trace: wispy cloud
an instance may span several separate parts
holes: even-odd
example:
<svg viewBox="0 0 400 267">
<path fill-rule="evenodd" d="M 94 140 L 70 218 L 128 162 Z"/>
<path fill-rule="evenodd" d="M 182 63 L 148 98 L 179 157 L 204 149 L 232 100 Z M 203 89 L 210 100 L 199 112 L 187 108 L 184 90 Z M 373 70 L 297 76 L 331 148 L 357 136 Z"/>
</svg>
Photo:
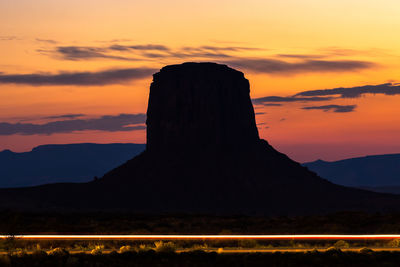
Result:
<svg viewBox="0 0 400 267">
<path fill-rule="evenodd" d="M 326 57 L 326 55 L 308 54 L 278 54 L 275 56 L 279 57 L 284 58 L 303 59 L 317 59 Z"/>
<path fill-rule="evenodd" d="M 42 119 L 72 119 L 85 116 L 85 114 L 63 114 L 61 115 L 56 115 L 43 117 Z"/>
<path fill-rule="evenodd" d="M 296 97 L 288 96 L 290 97 L 270 96 L 266 96 L 268 97 L 264 97 L 252 99 L 252 102 L 257 105 L 273 106 L 277 106 L 281 104 L 272 103 L 275 102 L 279 102 L 283 103 L 292 102 L 309 102 L 324 101 L 328 101 L 333 99 L 333 97 Z"/>
<path fill-rule="evenodd" d="M 326 112 L 331 111 L 338 113 L 342 113 L 353 112 L 357 106 L 358 105 L 325 105 L 323 106 L 312 106 L 304 107 L 301 109 L 308 110 L 322 110 Z"/>
<path fill-rule="evenodd" d="M 0 135 L 12 135 L 16 134 L 27 135 L 49 135 L 59 133 L 69 133 L 78 131 L 95 130 L 112 132 L 119 131 L 128 131 L 141 130 L 146 129 L 144 125 L 146 118 L 145 114 L 140 113 L 138 114 L 105 115 L 98 118 L 84 119 L 75 119 L 54 121 L 43 124 L 21 123 L 14 123 L 0 122 Z"/>
<path fill-rule="evenodd" d="M 189 47 L 187 46 L 180 49 L 180 50 L 185 51 L 189 51 L 202 52 L 206 51 L 221 52 L 231 52 L 250 51 L 258 51 L 263 50 L 265 49 L 255 47 L 235 46 L 215 46 L 205 45 L 203 46 L 193 47 Z"/>
<path fill-rule="evenodd" d="M 372 56 L 392 56 L 389 50 L 379 48 L 363 49 L 355 49 L 343 47 L 336 47 L 332 46 L 334 47 L 326 47 L 318 49 L 317 52 L 330 56 L 338 56 L 343 57 L 363 55 L 364 57 L 365 55 Z"/>
<path fill-rule="evenodd" d="M 50 39 L 45 39 L 37 38 L 35 39 L 38 43 L 39 42 L 50 44 L 57 44 L 58 42 L 54 40 Z"/>
<path fill-rule="evenodd" d="M 119 51 L 139 50 L 150 51 L 148 50 L 155 51 L 168 51 L 171 49 L 166 46 L 157 44 L 133 45 L 122 45 L 114 44 L 116 45 L 112 45 L 107 49 Z"/>
<path fill-rule="evenodd" d="M 101 43 L 114 43 L 127 42 L 131 42 L 132 40 L 133 39 L 121 38 L 120 39 L 116 39 L 104 40 L 97 40 L 94 42 Z"/>
<path fill-rule="evenodd" d="M 7 41 L 18 40 L 20 39 L 15 36 L 0 36 L 0 41 Z"/>
<path fill-rule="evenodd" d="M 80 60 L 97 59 L 108 59 L 128 61 L 133 61 L 137 59 L 122 56 L 118 56 L 109 54 L 107 54 L 107 49 L 104 48 L 92 47 L 66 46 L 61 46 L 56 48 L 55 54 L 63 59 L 76 61 Z"/>
<path fill-rule="evenodd" d="M 22 84 L 36 86 L 63 85 L 71 85 L 82 86 L 99 85 L 120 84 L 129 82 L 135 80 L 144 78 L 149 76 L 157 70 L 149 68 L 129 68 L 127 69 L 115 69 L 92 72 L 62 72 L 55 74 L 44 73 L 22 74 L 8 74 L 0 73 L 0 84 Z"/>
<path fill-rule="evenodd" d="M 343 98 L 355 98 L 360 97 L 365 94 L 373 94 L 396 95 L 400 95 L 400 86 L 392 83 L 384 83 L 386 84 L 375 85 L 357 86 L 359 87 L 341 88 L 328 89 L 318 90 L 311 90 L 298 93 L 296 96 L 329 96 L 338 95 Z"/>
<path fill-rule="evenodd" d="M 297 62 L 291 62 L 274 59 L 260 59 L 256 58 L 254 59 L 239 58 L 231 60 L 225 62 L 234 67 L 246 69 L 257 73 L 278 74 L 293 74 L 311 72 L 343 72 L 360 70 L 375 67 L 374 63 L 365 61 L 349 60 L 310 60 L 308 59 Z"/>
<path fill-rule="evenodd" d="M 282 104 L 276 103 L 262 103 L 263 106 L 282 106 Z"/>
<path fill-rule="evenodd" d="M 225 47 L 219 46 L 184 47 L 173 49 L 164 45 L 156 44 L 123 45 L 120 44 L 115 44 L 108 46 L 59 46 L 53 50 L 37 50 L 40 52 L 52 55 L 65 60 L 76 60 L 101 59 L 124 60 L 138 60 L 138 56 L 140 59 L 167 58 L 227 58 L 233 56 L 227 53 L 237 52 L 247 50 L 260 50 L 259 48 L 226 46 Z M 126 56 L 128 52 L 135 57 L 134 58 Z"/>
</svg>

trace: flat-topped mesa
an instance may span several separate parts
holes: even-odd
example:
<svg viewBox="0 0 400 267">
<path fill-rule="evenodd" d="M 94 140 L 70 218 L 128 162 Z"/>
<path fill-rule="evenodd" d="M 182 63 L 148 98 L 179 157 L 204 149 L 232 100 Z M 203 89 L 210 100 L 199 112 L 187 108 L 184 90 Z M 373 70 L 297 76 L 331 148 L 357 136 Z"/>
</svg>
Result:
<svg viewBox="0 0 400 267">
<path fill-rule="evenodd" d="M 214 63 L 182 63 L 184 64 L 166 66 L 153 76 L 153 81 L 151 85 L 147 114 L 147 151 L 151 153 L 169 153 L 199 150 L 221 150 L 245 147 L 258 141 L 259 137 L 253 108 L 249 94 L 249 83 L 242 72 L 232 69 L 227 66 Z"/>
</svg>

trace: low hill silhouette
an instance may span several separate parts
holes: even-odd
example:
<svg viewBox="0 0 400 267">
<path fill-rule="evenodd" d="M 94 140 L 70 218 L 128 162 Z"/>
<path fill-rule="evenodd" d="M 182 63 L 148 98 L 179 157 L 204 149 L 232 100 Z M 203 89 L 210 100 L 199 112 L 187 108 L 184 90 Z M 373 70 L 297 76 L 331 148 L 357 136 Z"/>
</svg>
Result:
<svg viewBox="0 0 400 267">
<path fill-rule="evenodd" d="M 396 194 L 400 194 L 400 186 L 361 186 L 357 188 L 359 188 L 365 190 L 382 193 Z"/>
<path fill-rule="evenodd" d="M 121 210 L 142 213 L 179 212 L 189 213 L 246 214 L 304 214 L 321 213 L 342 210 L 387 211 L 400 210 L 400 196 L 376 193 L 336 185 L 320 177 L 303 166 L 277 151 L 258 135 L 253 108 L 249 94 L 249 83 L 242 73 L 226 66 L 213 63 L 183 63 L 185 64 L 166 66 L 154 75 L 150 90 L 147 114 L 147 146 L 144 152 L 106 174 L 99 180 L 83 184 L 56 184 L 29 188 L 0 190 L 0 204 L 4 208 L 35 210 L 74 210 L 87 211 L 91 210 L 114 211 Z"/>
<path fill-rule="evenodd" d="M 122 164 L 146 149 L 144 144 L 99 144 L 83 143 L 81 144 L 43 145 L 34 148 L 28 152 L 17 153 L 7 150 L 0 152 L 1 173 L 0 180 L 0 187 L 21 187 L 34 186 L 44 184 L 64 182 L 87 182 L 93 180 L 95 176 L 101 177 L 110 170 Z"/>
<path fill-rule="evenodd" d="M 302 164 L 319 175 L 327 179 L 331 182 L 347 186 L 360 187 L 377 187 L 400 186 L 400 154 L 389 154 L 385 155 L 378 155 L 354 158 L 331 162 L 324 161 L 320 160 Z"/>
</svg>

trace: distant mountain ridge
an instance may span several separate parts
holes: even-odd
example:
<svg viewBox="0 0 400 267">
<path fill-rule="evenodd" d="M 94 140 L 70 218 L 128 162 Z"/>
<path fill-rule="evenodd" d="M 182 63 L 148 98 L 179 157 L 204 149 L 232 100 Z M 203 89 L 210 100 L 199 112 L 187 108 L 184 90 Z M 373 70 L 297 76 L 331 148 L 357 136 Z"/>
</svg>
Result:
<svg viewBox="0 0 400 267">
<path fill-rule="evenodd" d="M 315 172 L 320 176 L 334 183 L 347 186 L 368 188 L 379 187 L 385 187 L 400 186 L 400 154 L 387 154 L 385 155 L 377 155 L 354 158 L 331 162 L 319 160 L 312 162 L 302 164 L 314 172 Z"/>
<path fill-rule="evenodd" d="M 108 171 L 122 164 L 145 150 L 145 144 L 123 143 L 104 144 L 86 143 L 78 144 L 42 145 L 34 148 L 29 152 L 16 153 L 9 150 L 0 151 L 0 187 L 21 187 L 32 186 L 51 183 L 70 182 L 87 182 L 93 180 L 95 176 L 101 177 Z"/>
<path fill-rule="evenodd" d="M 32 151 L 19 153 L 8 150 L 0 151 L 0 188 L 11 187 L 25 187 L 51 183 L 70 182 L 87 182 L 93 180 L 95 176 L 101 177 L 108 171 L 131 159 L 145 150 L 145 144 L 123 143 L 100 144 L 90 143 L 78 143 L 80 144 L 43 145 L 35 147 Z M 374 155 L 347 159 L 331 162 L 319 160 L 302 164 L 320 176 L 336 184 L 355 187 L 373 191 L 400 194 L 400 154 L 386 154 L 384 155 Z"/>
</svg>

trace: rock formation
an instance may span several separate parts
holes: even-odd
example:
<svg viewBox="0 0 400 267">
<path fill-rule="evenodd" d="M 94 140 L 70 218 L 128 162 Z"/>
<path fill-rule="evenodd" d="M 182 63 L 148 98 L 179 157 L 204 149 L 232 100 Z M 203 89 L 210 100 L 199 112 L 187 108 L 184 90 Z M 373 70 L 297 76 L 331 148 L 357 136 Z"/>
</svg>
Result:
<svg viewBox="0 0 400 267">
<path fill-rule="evenodd" d="M 150 89 L 147 116 L 147 151 L 153 154 L 185 153 L 187 149 L 190 153 L 201 150 L 223 150 L 238 147 L 244 147 L 253 144 L 259 140 L 258 131 L 256 126 L 254 112 L 250 97 L 249 83 L 242 73 L 226 66 L 213 63 L 184 63 L 184 64 L 164 67 L 160 72 L 155 74 Z"/>
<path fill-rule="evenodd" d="M 329 212 L 341 210 L 360 210 L 377 211 L 400 210 L 400 197 L 376 193 L 344 187 L 330 183 L 273 148 L 266 141 L 259 138 L 253 109 L 249 95 L 249 83 L 242 73 L 226 66 L 213 63 L 186 63 L 164 67 L 155 75 L 150 90 L 147 118 L 147 147 L 144 152 L 117 168 L 109 172 L 97 181 L 85 184 L 57 184 L 32 188 L 9 190 L 0 190 L 0 205 L 7 208 L 12 207 L 35 210 L 42 209 L 106 210 L 111 211 L 122 210 L 157 213 L 162 212 L 246 214 L 297 214 Z"/>
</svg>

